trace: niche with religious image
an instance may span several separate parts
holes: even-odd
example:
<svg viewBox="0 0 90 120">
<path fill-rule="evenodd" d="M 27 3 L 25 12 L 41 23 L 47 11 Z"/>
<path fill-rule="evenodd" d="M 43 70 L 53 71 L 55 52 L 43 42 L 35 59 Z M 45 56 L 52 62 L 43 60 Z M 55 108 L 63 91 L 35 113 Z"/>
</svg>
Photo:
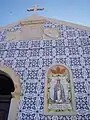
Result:
<svg viewBox="0 0 90 120">
<path fill-rule="evenodd" d="M 75 114 L 75 101 L 74 92 L 73 81 L 72 74 L 71 70 L 64 65 L 54 65 L 50 67 L 47 72 L 45 82 L 45 93 L 44 110 L 45 114 L 51 114 L 66 115 L 71 115 Z"/>
</svg>

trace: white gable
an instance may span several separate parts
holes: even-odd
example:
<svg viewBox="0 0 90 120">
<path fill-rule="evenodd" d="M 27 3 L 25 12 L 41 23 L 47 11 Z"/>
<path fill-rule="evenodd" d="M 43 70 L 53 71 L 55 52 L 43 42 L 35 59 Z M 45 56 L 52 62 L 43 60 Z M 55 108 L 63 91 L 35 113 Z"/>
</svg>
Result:
<svg viewBox="0 0 90 120">
<path fill-rule="evenodd" d="M 35 40 L 39 39 L 39 40 L 43 39 L 41 40 L 50 39 L 56 39 L 60 38 L 62 30 L 62 25 L 64 30 L 65 29 L 66 30 L 67 29 L 74 30 L 78 31 L 77 30 L 81 31 L 79 30 L 85 30 L 88 32 L 86 33 L 90 35 L 90 27 L 88 27 L 84 26 L 71 23 L 70 23 L 63 21 L 53 19 L 49 18 L 47 18 L 40 16 L 34 15 L 32 16 L 31 16 L 23 20 L 19 21 L 16 23 L 3 27 L 0 28 L 1 33 L 0 33 L 1 35 L 4 34 L 4 36 L 7 36 L 3 39 L 8 40 L 23 40 L 21 39 L 26 40 Z"/>
</svg>

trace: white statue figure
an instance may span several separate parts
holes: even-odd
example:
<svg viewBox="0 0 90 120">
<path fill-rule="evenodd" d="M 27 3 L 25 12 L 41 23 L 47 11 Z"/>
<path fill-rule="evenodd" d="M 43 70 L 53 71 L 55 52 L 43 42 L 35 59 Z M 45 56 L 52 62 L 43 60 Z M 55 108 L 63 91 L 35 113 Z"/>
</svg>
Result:
<svg viewBox="0 0 90 120">
<path fill-rule="evenodd" d="M 55 102 L 59 102 L 60 103 L 65 102 L 65 94 L 63 86 L 60 82 L 60 79 L 57 79 L 57 82 L 54 88 L 54 100 Z"/>
</svg>

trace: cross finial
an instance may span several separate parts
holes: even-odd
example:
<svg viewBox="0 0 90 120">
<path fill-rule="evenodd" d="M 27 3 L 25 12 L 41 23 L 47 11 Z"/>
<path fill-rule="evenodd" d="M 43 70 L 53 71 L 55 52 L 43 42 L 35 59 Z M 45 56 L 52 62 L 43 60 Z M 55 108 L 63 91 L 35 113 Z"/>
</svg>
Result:
<svg viewBox="0 0 90 120">
<path fill-rule="evenodd" d="M 34 11 L 35 15 L 37 12 L 37 11 L 41 11 L 45 9 L 43 8 L 38 8 L 38 6 L 39 5 L 35 4 L 34 8 L 27 9 L 27 11 L 32 12 L 30 11 Z"/>
</svg>

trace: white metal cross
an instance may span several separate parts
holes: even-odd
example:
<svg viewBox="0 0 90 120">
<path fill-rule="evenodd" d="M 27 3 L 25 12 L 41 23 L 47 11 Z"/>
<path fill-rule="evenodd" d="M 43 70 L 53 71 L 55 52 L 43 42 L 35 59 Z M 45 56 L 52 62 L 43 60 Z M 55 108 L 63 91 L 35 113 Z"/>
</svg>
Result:
<svg viewBox="0 0 90 120">
<path fill-rule="evenodd" d="M 43 8 L 38 8 L 38 7 L 37 3 L 34 7 L 34 8 L 27 9 L 27 11 L 32 12 L 30 11 L 34 11 L 35 15 L 37 12 L 37 11 L 41 11 L 45 9 Z"/>
</svg>

